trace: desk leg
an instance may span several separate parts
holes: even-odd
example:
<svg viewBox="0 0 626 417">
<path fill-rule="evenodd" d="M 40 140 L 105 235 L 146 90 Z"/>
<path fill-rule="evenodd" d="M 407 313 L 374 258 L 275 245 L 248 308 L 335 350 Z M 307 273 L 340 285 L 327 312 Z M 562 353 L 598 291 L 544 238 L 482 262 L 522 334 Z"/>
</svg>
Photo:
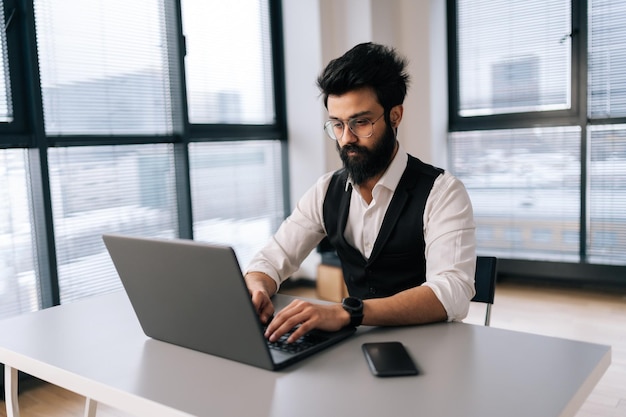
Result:
<svg viewBox="0 0 626 417">
<path fill-rule="evenodd" d="M 20 415 L 19 411 L 18 396 L 18 370 L 9 366 L 5 364 L 5 397 L 7 417 L 19 417 Z"/>
<path fill-rule="evenodd" d="M 84 417 L 96 417 L 97 403 L 98 402 L 88 397 L 86 399 L 85 406 L 85 410 Z"/>
</svg>

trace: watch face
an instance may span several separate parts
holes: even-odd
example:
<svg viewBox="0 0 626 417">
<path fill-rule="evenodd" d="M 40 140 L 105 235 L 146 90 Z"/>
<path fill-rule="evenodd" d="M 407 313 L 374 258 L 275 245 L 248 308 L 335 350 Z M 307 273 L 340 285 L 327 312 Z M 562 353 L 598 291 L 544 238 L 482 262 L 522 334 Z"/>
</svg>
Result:
<svg viewBox="0 0 626 417">
<path fill-rule="evenodd" d="M 362 300 L 356 297 L 347 297 L 342 300 L 342 305 L 345 310 L 350 314 L 350 326 L 356 327 L 362 324 L 363 318 L 363 304 Z"/>
<path fill-rule="evenodd" d="M 343 300 L 343 304 L 347 306 L 347 307 L 356 308 L 360 307 L 362 305 L 362 301 L 359 299 L 355 297 L 348 297 Z"/>
</svg>

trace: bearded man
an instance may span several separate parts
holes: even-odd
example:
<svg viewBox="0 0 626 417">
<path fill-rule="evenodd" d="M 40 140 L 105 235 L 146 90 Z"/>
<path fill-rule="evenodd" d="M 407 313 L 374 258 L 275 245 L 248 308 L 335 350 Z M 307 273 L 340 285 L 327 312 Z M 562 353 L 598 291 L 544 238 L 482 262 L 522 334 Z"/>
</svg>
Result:
<svg viewBox="0 0 626 417">
<path fill-rule="evenodd" d="M 406 69 L 407 62 L 391 47 L 363 42 L 328 64 L 317 80 L 329 117 L 323 128 L 329 138 L 335 140 L 344 168 L 324 175 L 304 194 L 293 211 L 262 250 L 252 259 L 246 270 L 245 278 L 253 303 L 262 322 L 268 324 L 265 336 L 272 342 L 295 328 L 287 342 L 293 342 L 313 328 L 331 331 L 347 326 L 369 325 L 382 326 L 408 325 L 445 321 L 462 320 L 468 313 L 470 300 L 474 296 L 475 248 L 475 227 L 471 202 L 463 184 L 447 171 L 429 165 L 406 153 L 397 139 L 409 78 Z M 274 315 L 271 297 L 324 237 L 332 244 L 341 262 L 344 278 L 349 294 L 341 303 L 321 305 L 298 299 Z"/>
</svg>

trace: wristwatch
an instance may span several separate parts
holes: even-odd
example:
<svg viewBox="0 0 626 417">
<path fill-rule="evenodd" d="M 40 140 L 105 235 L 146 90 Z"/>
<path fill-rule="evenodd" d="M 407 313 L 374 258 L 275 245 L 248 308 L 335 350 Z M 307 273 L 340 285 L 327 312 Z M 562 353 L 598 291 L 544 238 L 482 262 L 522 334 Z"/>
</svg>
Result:
<svg viewBox="0 0 626 417">
<path fill-rule="evenodd" d="M 350 327 L 356 327 L 362 324 L 363 317 L 363 301 L 359 298 L 351 296 L 342 299 L 342 306 L 350 315 Z"/>
</svg>

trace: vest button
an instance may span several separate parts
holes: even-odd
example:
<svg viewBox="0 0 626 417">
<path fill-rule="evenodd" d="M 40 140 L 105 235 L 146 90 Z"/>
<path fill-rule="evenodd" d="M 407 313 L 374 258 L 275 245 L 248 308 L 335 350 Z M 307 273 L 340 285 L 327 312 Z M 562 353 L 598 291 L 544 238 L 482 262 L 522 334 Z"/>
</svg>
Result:
<svg viewBox="0 0 626 417">
<path fill-rule="evenodd" d="M 369 290 L 370 294 L 375 295 L 377 291 L 376 292 L 376 288 L 372 287 L 370 287 Z"/>
</svg>

